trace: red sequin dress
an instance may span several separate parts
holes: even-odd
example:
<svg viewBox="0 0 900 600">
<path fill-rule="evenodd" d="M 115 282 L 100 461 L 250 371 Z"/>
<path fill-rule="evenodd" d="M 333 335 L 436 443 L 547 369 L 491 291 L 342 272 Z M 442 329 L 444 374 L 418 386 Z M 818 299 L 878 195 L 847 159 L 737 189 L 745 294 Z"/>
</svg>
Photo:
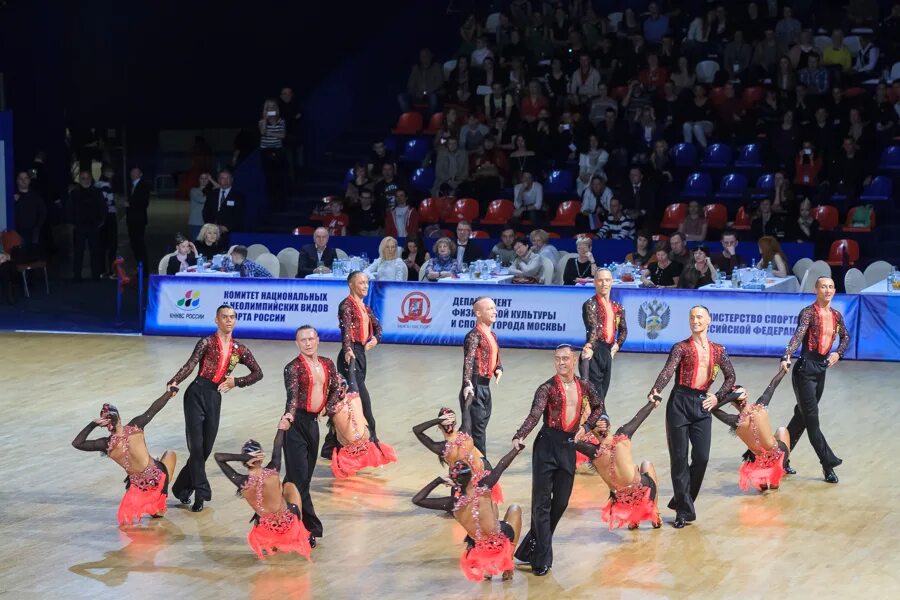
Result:
<svg viewBox="0 0 900 600">
<path fill-rule="evenodd" d="M 783 464 L 784 452 L 776 443 L 775 448 L 754 453 L 754 460 L 743 462 L 739 470 L 739 486 L 744 491 L 748 491 L 752 486 L 761 491 L 771 488 L 778 488 L 785 471 Z M 757 447 L 762 447 L 756 422 L 756 414 L 766 410 L 765 406 L 758 404 L 754 404 L 747 411 L 740 413 L 737 423 L 738 428 L 749 420 L 752 434 L 757 443 Z"/>
<path fill-rule="evenodd" d="M 480 521 L 480 498 L 491 493 L 488 487 L 476 487 L 471 496 L 462 495 L 456 502 L 453 508 L 454 514 L 465 507 L 471 505 L 471 512 L 475 525 L 474 546 L 465 550 L 460 558 L 460 567 L 466 577 L 472 581 L 481 581 L 487 576 L 497 575 L 514 569 L 512 558 L 512 544 L 510 538 L 501 531 L 498 522 L 498 528 L 493 532 L 486 534 L 481 530 Z"/>
<path fill-rule="evenodd" d="M 484 468 L 483 458 L 472 443 L 471 435 L 464 432 L 459 432 L 453 440 L 447 440 L 441 455 L 443 462 L 446 464 L 452 465 L 455 460 L 462 460 L 468 464 L 473 472 L 476 487 L 482 479 L 492 472 Z M 502 504 L 504 497 L 500 484 L 496 483 L 491 490 L 492 500 L 498 504 Z M 458 452 L 458 458 L 451 460 L 449 455 L 454 451 Z"/>
<path fill-rule="evenodd" d="M 155 516 L 166 512 L 167 485 L 168 475 L 165 467 L 161 462 L 152 460 L 142 472 L 130 473 L 129 439 L 131 435 L 143 431 L 138 427 L 129 425 L 124 427 L 123 433 L 110 436 L 107 448 L 107 455 L 119 446 L 123 446 L 124 467 L 129 474 L 126 483 L 126 491 L 120 503 L 117 516 L 120 525 L 133 524 L 140 521 L 143 515 Z"/>
<path fill-rule="evenodd" d="M 659 522 L 659 515 L 651 494 L 651 488 L 640 481 L 611 490 L 611 496 L 607 503 L 601 510 L 601 516 L 603 521 L 608 523 L 609 530 L 625 526 L 636 527 L 645 520 L 655 524 Z M 622 441 L 630 439 L 628 435 L 620 434 L 613 437 L 612 441 L 599 446 L 595 458 L 605 454 L 609 454 L 609 478 L 613 480 L 617 447 Z"/>
<path fill-rule="evenodd" d="M 277 551 L 285 553 L 295 552 L 309 559 L 311 551 L 309 540 L 309 533 L 298 516 L 288 508 L 287 504 L 283 499 L 281 509 L 273 513 L 265 513 L 262 507 L 264 481 L 269 477 L 279 477 L 278 470 L 266 468 L 258 475 L 250 475 L 240 490 L 254 489 L 255 495 L 255 524 L 248 534 L 248 543 L 260 560 L 265 560 L 267 553 L 271 555 Z"/>
<path fill-rule="evenodd" d="M 350 392 L 342 399 L 328 406 L 328 414 L 333 415 L 342 410 L 346 410 L 353 430 L 354 438 L 341 447 L 333 449 L 331 467 L 335 478 L 346 478 L 354 475 L 363 468 L 383 466 L 397 461 L 396 451 L 391 446 L 383 442 L 373 442 L 363 437 L 364 428 L 358 422 L 352 406 L 352 398 L 359 395 L 354 392 Z"/>
</svg>

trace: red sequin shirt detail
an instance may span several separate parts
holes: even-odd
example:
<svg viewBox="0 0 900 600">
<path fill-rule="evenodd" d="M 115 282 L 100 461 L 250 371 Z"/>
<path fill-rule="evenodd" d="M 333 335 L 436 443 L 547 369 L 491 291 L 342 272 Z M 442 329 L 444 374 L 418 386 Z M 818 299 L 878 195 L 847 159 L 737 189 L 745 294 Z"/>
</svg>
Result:
<svg viewBox="0 0 900 600">
<path fill-rule="evenodd" d="M 591 409 L 591 413 L 584 422 L 588 429 L 593 429 L 597 421 L 602 417 L 606 419 L 604 400 L 600 398 L 592 384 L 585 380 L 575 379 L 579 400 L 575 415 L 571 422 L 565 422 L 566 402 L 566 396 L 563 383 L 559 376 L 555 376 L 536 389 L 531 410 L 523 423 L 514 436 L 515 439 L 524 439 L 534 428 L 542 417 L 544 426 L 568 432 L 574 432 L 581 421 L 581 413 L 586 399 Z"/>
<path fill-rule="evenodd" d="M 464 341 L 464 354 L 463 387 L 473 386 L 473 377 L 477 376 L 490 379 L 498 369 L 502 371 L 499 348 L 496 334 L 488 328 L 478 325 L 467 334 Z"/>
<path fill-rule="evenodd" d="M 788 359 L 801 345 L 811 351 L 821 355 L 826 355 L 830 353 L 836 336 L 840 339 L 836 351 L 842 359 L 849 343 L 849 335 L 845 326 L 842 314 L 829 306 L 825 315 L 830 314 L 832 321 L 832 331 L 831 335 L 826 335 L 822 311 L 818 309 L 816 303 L 802 309 L 798 317 L 798 325 L 790 341 L 786 347 L 783 358 Z"/>
<path fill-rule="evenodd" d="M 263 375 L 262 371 L 249 349 L 241 343 L 233 339 L 224 347 L 218 334 L 213 334 L 198 341 L 190 358 L 170 381 L 176 385 L 186 379 L 199 363 L 198 376 L 209 380 L 216 384 L 220 383 L 231 374 L 235 367 L 240 363 L 244 364 L 250 371 L 248 375 L 235 378 L 235 386 L 240 387 L 245 387 L 253 384 L 262 379 Z"/>
<path fill-rule="evenodd" d="M 339 304 L 338 313 L 339 326 L 341 331 L 342 345 L 342 352 L 352 350 L 352 343 L 366 344 L 373 336 L 380 342 L 382 334 L 381 326 L 370 307 L 349 295 Z"/>
<path fill-rule="evenodd" d="M 284 383 L 287 397 L 285 412 L 293 415 L 298 410 L 318 414 L 330 403 L 334 404 L 338 401 L 343 385 L 343 378 L 339 375 L 333 362 L 329 358 L 316 357 L 324 372 L 324 380 L 322 392 L 322 403 L 318 406 L 312 406 L 314 378 L 311 369 L 313 368 L 309 360 L 299 356 L 285 366 L 284 371 Z"/>
<path fill-rule="evenodd" d="M 616 342 L 620 348 L 624 345 L 627 335 L 627 328 L 624 308 L 617 302 L 610 300 L 609 305 L 611 311 L 607 310 L 606 303 L 599 300 L 598 296 L 594 295 L 583 304 L 583 319 L 586 331 L 586 343 L 603 342 L 611 345 Z"/>
<path fill-rule="evenodd" d="M 677 372 L 676 384 L 705 392 L 709 390 L 719 371 L 723 372 L 724 380 L 722 385 L 715 395 L 720 402 L 733 390 L 735 379 L 734 369 L 724 346 L 709 341 L 709 354 L 710 364 L 707 370 L 707 381 L 698 387 L 695 379 L 697 375 L 699 363 L 699 357 L 696 344 L 689 338 L 673 345 L 666 364 L 656 380 L 654 388 L 660 392 Z"/>
</svg>

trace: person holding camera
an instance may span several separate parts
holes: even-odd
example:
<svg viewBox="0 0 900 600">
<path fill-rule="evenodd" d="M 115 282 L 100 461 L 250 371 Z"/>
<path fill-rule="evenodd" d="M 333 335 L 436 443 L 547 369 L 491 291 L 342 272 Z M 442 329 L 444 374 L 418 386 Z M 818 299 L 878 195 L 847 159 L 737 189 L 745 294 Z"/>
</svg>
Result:
<svg viewBox="0 0 900 600">
<path fill-rule="evenodd" d="M 284 155 L 283 144 L 286 134 L 285 120 L 281 118 L 279 104 L 275 99 L 267 99 L 264 104 L 261 117 L 258 123 L 262 163 L 271 209 L 280 210 L 284 208 L 286 199 L 285 190 Z"/>
</svg>

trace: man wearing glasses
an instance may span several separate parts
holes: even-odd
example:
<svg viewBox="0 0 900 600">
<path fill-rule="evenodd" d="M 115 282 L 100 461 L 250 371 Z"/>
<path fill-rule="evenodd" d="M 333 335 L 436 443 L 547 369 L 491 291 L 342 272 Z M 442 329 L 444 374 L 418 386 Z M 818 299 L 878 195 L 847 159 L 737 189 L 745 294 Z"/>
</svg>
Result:
<svg viewBox="0 0 900 600">
<path fill-rule="evenodd" d="M 457 262 L 460 269 L 463 264 L 469 264 L 483 258 L 482 250 L 476 243 L 472 243 L 470 239 L 472 234 L 472 226 L 470 222 L 465 220 L 460 220 L 457 226 L 457 238 L 456 242 L 457 246 Z"/>
</svg>

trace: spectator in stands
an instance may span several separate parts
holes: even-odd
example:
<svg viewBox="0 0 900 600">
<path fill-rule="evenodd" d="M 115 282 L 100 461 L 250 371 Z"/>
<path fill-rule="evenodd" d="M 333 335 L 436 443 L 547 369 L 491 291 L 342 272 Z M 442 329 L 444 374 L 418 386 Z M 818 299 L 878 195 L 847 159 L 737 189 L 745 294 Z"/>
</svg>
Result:
<svg viewBox="0 0 900 600">
<path fill-rule="evenodd" d="M 520 220 L 524 214 L 534 224 L 542 222 L 543 196 L 543 189 L 541 183 L 535 182 L 531 172 L 526 171 L 521 174 L 521 182 L 514 187 L 514 217 Z"/>
<path fill-rule="evenodd" d="M 653 183 L 657 186 L 664 186 L 673 182 L 672 170 L 674 165 L 672 158 L 669 151 L 669 145 L 665 139 L 660 139 L 655 142 L 653 151 L 648 160 L 650 172 L 652 176 Z"/>
<path fill-rule="evenodd" d="M 466 152 L 475 152 L 481 145 L 485 136 L 490 133 L 490 128 L 486 125 L 480 122 L 477 115 L 473 112 L 468 115 L 466 124 L 460 129 L 459 138 L 459 147 Z"/>
<path fill-rule="evenodd" d="M 343 210 L 344 206 L 343 200 L 338 197 L 333 197 L 327 205 L 326 211 L 324 215 L 323 224 L 328 229 L 330 236 L 344 236 L 348 235 L 349 217 Z"/>
<path fill-rule="evenodd" d="M 385 164 L 389 164 L 396 170 L 397 160 L 393 153 L 388 153 L 384 141 L 377 141 L 373 143 L 372 152 L 367 162 L 368 176 L 374 180 L 383 174 L 383 169 Z"/>
<path fill-rule="evenodd" d="M 799 132 L 795 122 L 795 113 L 791 110 L 786 110 L 782 115 L 781 123 L 769 132 L 770 145 L 778 164 L 782 164 L 789 165 L 792 158 L 795 158 L 799 139 Z"/>
<path fill-rule="evenodd" d="M 481 203 L 482 207 L 486 206 L 489 201 L 500 196 L 505 177 L 508 173 L 509 165 L 505 152 L 496 147 L 496 139 L 491 135 L 487 135 L 480 149 L 469 157 L 469 164 L 470 180 L 462 187 L 466 190 L 459 193 L 477 198 Z"/>
<path fill-rule="evenodd" d="M 490 131 L 489 136 L 494 138 L 497 148 L 505 152 L 514 150 L 515 146 L 514 142 L 515 138 L 515 134 L 513 130 L 509 125 L 507 120 L 503 117 L 499 117 L 494 120 L 493 126 Z M 547 112 L 543 110 L 541 112 Z"/>
<path fill-rule="evenodd" d="M 137 263 L 143 263 L 147 267 L 147 255 L 145 239 L 145 233 L 148 221 L 147 213 L 150 201 L 151 184 L 145 180 L 142 170 L 138 167 L 133 167 L 130 171 L 130 176 L 125 203 L 126 209 L 126 222 L 132 253 Z"/>
<path fill-rule="evenodd" d="M 581 236 L 576 239 L 576 249 L 577 255 L 568 259 L 566 262 L 563 273 L 563 285 L 575 285 L 576 280 L 582 280 L 593 279 L 598 268 L 594 257 L 592 253 L 592 241 L 590 237 L 585 236 Z"/>
<path fill-rule="evenodd" d="M 606 175 L 604 168 L 609 158 L 608 152 L 600 146 L 599 138 L 595 135 L 591 134 L 588 139 L 588 148 L 579 155 L 579 173 L 576 182 L 576 190 L 579 196 L 582 196 L 585 190 L 589 187 L 591 181 L 595 176 L 606 180 Z"/>
<path fill-rule="evenodd" d="M 793 72 L 789 59 L 784 54 L 786 49 L 780 46 L 775 36 L 774 28 L 766 27 L 763 39 L 757 43 L 754 49 L 752 64 L 755 71 L 755 80 L 760 80 L 773 77 L 776 73 L 777 68 L 781 59 L 784 58 L 786 65 L 791 68 L 791 72 Z M 751 41 L 754 39 L 748 36 Z"/>
<path fill-rule="evenodd" d="M 862 111 L 858 108 L 854 107 L 849 109 L 848 120 L 844 134 L 846 138 L 852 139 L 857 148 L 861 153 L 864 159 L 869 158 L 877 158 L 868 155 L 872 152 L 875 141 L 875 132 L 870 122 L 863 120 Z"/>
<path fill-rule="evenodd" d="M 601 80 L 599 72 L 591 64 L 591 56 L 587 53 L 582 53 L 579 57 L 579 67 L 570 77 L 568 92 L 569 92 L 570 100 L 573 104 L 583 104 L 588 102 L 593 96 L 597 95 Z"/>
<path fill-rule="evenodd" d="M 708 223 L 702 208 L 697 200 L 691 200 L 688 205 L 688 212 L 685 218 L 678 227 L 678 231 L 684 235 L 687 241 L 705 241 L 708 229 Z"/>
<path fill-rule="evenodd" d="M 792 108 L 795 114 L 795 120 L 800 127 L 807 127 L 812 122 L 815 106 L 808 95 L 806 87 L 799 83 L 794 90 L 794 100 Z"/>
<path fill-rule="evenodd" d="M 540 84 L 538 80 L 533 79 L 528 83 L 527 93 L 522 99 L 520 103 L 519 114 L 521 119 L 526 123 L 532 123 L 536 122 L 540 111 L 548 106 L 548 102 L 542 93 Z"/>
<path fill-rule="evenodd" d="M 794 168 L 795 174 L 794 179 L 794 183 L 803 194 L 808 196 L 813 194 L 819 183 L 819 178 L 823 168 L 823 161 L 821 156 L 817 152 L 815 147 L 811 141 L 805 140 L 795 160 Z"/>
<path fill-rule="evenodd" d="M 469 160 L 466 152 L 460 147 L 457 138 L 448 138 L 446 146 L 438 150 L 435 171 L 435 180 L 432 190 L 432 196 L 456 196 L 457 188 L 469 177 Z"/>
<path fill-rule="evenodd" d="M 470 13 L 466 18 L 459 30 L 461 45 L 456 54 L 466 55 L 470 54 L 475 47 L 475 44 L 478 37 L 484 35 L 484 28 L 481 23 L 475 15 Z"/>
<path fill-rule="evenodd" d="M 809 57 L 813 56 L 817 56 L 821 65 L 821 51 L 815 46 L 811 29 L 805 29 L 801 32 L 799 42 L 790 49 L 787 54 L 794 68 L 800 70 L 807 68 L 809 66 L 808 61 Z"/>
<path fill-rule="evenodd" d="M 889 14 L 881 24 L 880 30 L 884 46 L 885 56 L 893 57 L 897 56 L 900 49 L 900 3 L 895 2 L 892 6 Z"/>
<path fill-rule="evenodd" d="M 581 193 L 581 208 L 579 213 L 576 217 L 576 228 L 578 233 L 584 233 L 597 230 L 600 226 L 601 220 L 608 214 L 613 194 L 607 185 L 606 179 L 595 175 L 591 180 L 590 186 Z"/>
<path fill-rule="evenodd" d="M 758 239 L 764 236 L 776 236 L 780 226 L 780 219 L 773 213 L 771 200 L 765 198 L 760 201 L 757 214 L 751 223 L 751 236 Z"/>
<path fill-rule="evenodd" d="M 687 57 L 683 56 L 678 58 L 674 72 L 669 76 L 674 86 L 676 94 L 680 94 L 686 90 L 693 88 L 696 82 L 696 75 L 689 62 Z"/>
<path fill-rule="evenodd" d="M 646 57 L 646 66 L 638 75 L 638 80 L 641 84 L 644 90 L 653 93 L 659 93 L 662 89 L 665 82 L 669 80 L 669 74 L 667 69 L 659 65 L 659 56 L 654 52 L 649 52 Z"/>
<path fill-rule="evenodd" d="M 502 83 L 495 81 L 491 87 L 492 93 L 484 97 L 484 114 L 489 121 L 494 119 L 498 116 L 502 116 L 507 119 L 509 118 L 515 105 L 512 95 L 506 92 Z"/>
<path fill-rule="evenodd" d="M 16 230 L 22 238 L 24 246 L 37 249 L 40 243 L 40 234 L 47 217 L 47 211 L 45 201 L 37 192 L 31 190 L 31 177 L 28 171 L 18 171 L 16 178 L 16 190 L 14 194 L 15 210 L 15 220 Z M 115 202 L 113 198 L 113 209 L 115 209 Z"/>
<path fill-rule="evenodd" d="M 606 111 L 612 109 L 617 115 L 619 106 L 617 101 L 608 95 L 608 86 L 601 83 L 598 87 L 598 94 L 592 98 L 588 115 L 588 119 L 596 128 L 605 118 Z"/>
<path fill-rule="evenodd" d="M 870 27 L 878 22 L 879 14 L 879 3 L 874 0 L 849 0 L 847 7 L 847 17 L 851 24 L 857 27 Z"/>
<path fill-rule="evenodd" d="M 398 241 L 393 237 L 387 236 L 380 242 L 378 250 L 379 256 L 370 266 L 365 269 L 366 275 L 371 279 L 379 281 L 408 281 L 408 268 L 404 261 L 398 256 Z"/>
<path fill-rule="evenodd" d="M 615 239 L 619 240 L 630 239 L 634 238 L 635 226 L 634 220 L 627 215 L 622 209 L 622 205 L 618 198 L 613 197 L 610 202 L 610 209 L 601 226 L 597 231 L 597 236 L 601 239 Z"/>
<path fill-rule="evenodd" d="M 345 196 L 347 200 L 347 207 L 351 209 L 359 204 L 359 197 L 362 190 L 365 189 L 372 191 L 374 187 L 374 181 L 369 177 L 366 165 L 362 163 L 357 163 L 353 169 L 353 177 L 347 185 Z"/>
<path fill-rule="evenodd" d="M 629 171 L 629 182 L 620 189 L 618 196 L 624 209 L 633 220 L 640 221 L 649 215 L 649 217 L 655 216 L 655 191 L 650 183 L 644 181 L 643 173 L 639 167 L 632 167 Z"/>
<path fill-rule="evenodd" d="M 180 233 L 175 236 L 176 251 L 169 259 L 166 270 L 166 275 L 174 275 L 179 272 L 187 271 L 188 267 L 192 267 L 196 266 L 198 253 L 196 248 L 192 242 L 188 239 L 184 238 Z"/>
<path fill-rule="evenodd" d="M 285 150 L 285 160 L 291 185 L 296 185 L 297 169 L 303 167 L 303 148 L 300 128 L 302 115 L 302 111 L 291 87 L 283 87 L 280 91 L 278 100 L 279 112 L 285 122 L 285 136 L 283 142 Z"/>
<path fill-rule="evenodd" d="M 488 94 L 495 82 L 506 83 L 507 79 L 503 70 L 496 68 L 492 56 L 485 59 L 480 72 L 473 73 L 477 78 L 476 85 L 474 90 L 476 95 L 470 102 L 468 106 L 475 107 L 474 101 L 482 100 L 476 96 Z"/>
<path fill-rule="evenodd" d="M 819 55 L 808 55 L 807 60 L 808 67 L 799 69 L 799 81 L 806 87 L 809 94 L 820 97 L 825 95 L 829 90 L 831 85 L 830 76 L 828 70 L 819 65 Z"/>
<path fill-rule="evenodd" d="M 508 269 L 510 274 L 513 275 L 512 284 L 535 284 L 542 283 L 543 265 L 540 254 L 534 251 L 530 248 L 527 240 L 523 238 L 518 238 L 514 244 L 515 257 Z"/>
<path fill-rule="evenodd" d="M 635 246 L 634 250 L 626 255 L 625 262 L 635 265 L 643 269 L 647 267 L 651 262 L 655 262 L 656 258 L 651 249 L 652 236 L 646 230 L 641 230 L 635 236 Z"/>
<path fill-rule="evenodd" d="M 328 230 L 323 227 L 319 227 L 314 231 L 313 238 L 313 244 L 307 244 L 300 248 L 298 259 L 298 265 L 297 278 L 304 278 L 309 275 L 315 273 L 319 274 L 324 273 L 330 273 L 333 262 L 337 256 L 336 250 L 328 246 L 329 236 Z"/>
<path fill-rule="evenodd" d="M 352 209 L 349 216 L 349 230 L 352 235 L 369 236 L 381 236 L 383 231 L 384 219 L 384 212 L 377 207 L 371 192 L 364 189 L 360 195 L 360 204 Z M 384 169 L 390 168 L 387 164 Z"/>
<path fill-rule="evenodd" d="M 692 256 L 687 247 L 685 236 L 681 232 L 677 231 L 670 236 L 668 243 L 670 249 L 669 258 L 674 262 L 678 263 L 679 275 L 681 269 L 688 264 L 692 260 Z"/>
<path fill-rule="evenodd" d="M 737 249 L 738 243 L 736 234 L 733 230 L 727 229 L 722 232 L 721 241 L 722 251 L 713 254 L 711 258 L 716 270 L 731 274 L 735 269 L 743 267 L 745 263 L 741 256 L 737 254 Z"/>
<path fill-rule="evenodd" d="M 402 187 L 402 183 L 396 175 L 396 169 L 394 165 L 390 163 L 385 163 L 382 167 L 381 172 L 382 176 L 381 180 L 376 183 L 373 189 L 374 204 L 379 214 L 379 223 L 381 223 L 385 213 L 393 208 L 396 203 L 396 191 Z M 363 194 L 361 192 L 360 197 L 361 202 Z"/>
<path fill-rule="evenodd" d="M 460 220 L 457 225 L 456 232 L 455 248 L 456 258 L 461 270 L 463 264 L 469 264 L 482 258 L 483 254 L 481 247 L 475 242 L 471 241 L 472 230 L 472 226 L 470 222 L 466 220 Z"/>
<path fill-rule="evenodd" d="M 653 106 L 645 106 L 641 111 L 633 125 L 632 130 L 632 142 L 631 151 L 633 164 L 646 164 L 648 160 L 656 141 L 663 138 L 663 130 L 658 127 L 658 123 Z"/>
<path fill-rule="evenodd" d="M 751 45 L 745 42 L 743 31 L 738 29 L 733 32 L 732 41 L 725 45 L 723 56 L 724 67 L 731 80 L 743 79 L 749 68 L 752 60 L 753 49 Z"/>
<path fill-rule="evenodd" d="M 219 228 L 214 224 L 207 223 L 202 226 L 195 240 L 194 247 L 198 256 L 202 256 L 209 258 L 223 253 L 228 249 L 221 238 Z"/>
<path fill-rule="evenodd" d="M 430 259 L 429 253 L 425 250 L 421 236 L 417 234 L 406 237 L 405 247 L 402 254 L 402 259 L 407 267 L 409 281 L 419 281 L 420 270 Z"/>
<path fill-rule="evenodd" d="M 693 260 L 687 264 L 680 275 L 677 287 L 684 289 L 697 289 L 705 285 L 714 283 L 718 279 L 718 274 L 715 267 L 710 258 L 708 249 L 704 243 L 694 249 L 692 255 Z"/>
<path fill-rule="evenodd" d="M 223 259 L 222 268 L 224 272 L 239 272 L 241 278 L 271 278 L 274 276 L 268 270 L 255 262 L 247 258 L 248 250 L 246 246 L 238 245 L 232 248 L 230 254 Z"/>
<path fill-rule="evenodd" d="M 433 254 L 425 265 L 425 278 L 430 281 L 434 281 L 445 278 L 455 278 L 459 272 L 459 264 L 456 258 L 456 246 L 450 238 L 442 237 L 437 240 L 433 247 Z"/>
<path fill-rule="evenodd" d="M 476 46 L 471 55 L 471 64 L 475 67 L 480 67 L 487 58 L 494 56 L 488 44 L 488 40 L 486 36 L 482 35 L 476 38 Z"/>
<path fill-rule="evenodd" d="M 453 102 L 468 108 L 472 108 L 474 98 L 477 85 L 476 76 L 472 71 L 469 64 L 469 60 L 467 56 L 463 55 L 457 59 L 457 65 L 451 72 L 448 80 L 446 84 L 446 94 L 448 102 Z"/>
<path fill-rule="evenodd" d="M 261 116 L 258 122 L 258 127 L 260 138 L 260 149 L 263 172 L 266 180 L 266 186 L 271 208 L 277 211 L 283 209 L 286 201 L 285 188 L 285 159 L 283 149 L 283 141 L 286 135 L 286 128 L 285 121 L 281 116 L 278 102 L 273 99 L 267 99 L 264 103 Z"/>
<path fill-rule="evenodd" d="M 209 191 L 203 210 L 203 218 L 206 223 L 213 223 L 219 226 L 220 232 L 223 242 L 227 243 L 228 236 L 231 232 L 240 230 L 244 223 L 245 213 L 245 199 L 242 193 L 232 188 L 233 182 L 233 174 L 230 169 L 226 168 L 220 171 L 217 178 L 218 182 L 218 188 Z"/>
<path fill-rule="evenodd" d="M 793 17 L 793 10 L 791 6 L 784 6 L 783 11 L 783 18 L 778 21 L 775 26 L 775 31 L 779 44 L 786 49 L 801 41 L 801 32 L 802 26 L 800 22 Z"/>
<path fill-rule="evenodd" d="M 859 35 L 860 48 L 853 63 L 854 81 L 859 85 L 870 79 L 879 79 L 881 74 L 878 69 L 879 65 L 880 53 L 879 48 L 875 46 L 871 34 L 863 33 Z"/>
<path fill-rule="evenodd" d="M 658 44 L 669 31 L 669 18 L 666 14 L 661 14 L 659 6 L 657 2 L 651 2 L 648 7 L 648 14 L 643 23 L 643 36 L 648 43 L 653 44 Z"/>
<path fill-rule="evenodd" d="M 863 186 L 867 185 L 871 182 L 870 167 L 866 163 L 853 139 L 849 137 L 843 137 L 842 152 L 828 169 L 828 179 L 819 189 L 820 196 L 823 200 L 829 197 L 829 192 L 846 196 L 851 202 L 856 200 L 859 196 Z M 828 186 L 824 186 L 826 182 Z"/>
<path fill-rule="evenodd" d="M 444 85 L 442 66 L 433 62 L 433 55 L 428 48 L 422 48 L 419 53 L 419 62 L 412 67 L 408 80 L 406 92 L 398 95 L 398 102 L 403 113 L 410 112 L 412 108 L 412 104 L 416 102 L 427 102 L 429 115 L 437 112 Z"/>
<path fill-rule="evenodd" d="M 496 260 L 504 266 L 509 266 L 515 257 L 514 244 L 516 237 L 514 228 L 507 226 L 500 232 L 500 241 L 494 245 L 489 255 L 490 259 Z"/>
<path fill-rule="evenodd" d="M 79 283 L 82 279 L 82 275 L 84 251 L 88 249 L 90 257 L 91 275 L 93 279 L 98 280 L 102 271 L 102 250 L 100 242 L 100 232 L 106 219 L 107 209 L 105 200 L 100 190 L 94 187 L 91 172 L 87 170 L 80 170 L 78 180 L 78 184 L 70 191 L 67 203 L 68 221 L 73 224 L 73 244 L 74 248 L 73 267 L 73 280 Z"/>
<path fill-rule="evenodd" d="M 838 142 L 838 134 L 827 109 L 823 106 L 819 106 L 815 111 L 813 119 L 807 127 L 803 134 L 805 140 L 811 140 L 813 149 L 816 149 L 821 157 L 823 164 L 828 164 L 836 158 L 839 149 Z M 891 110 L 893 113 L 893 106 Z"/>
<path fill-rule="evenodd" d="M 831 45 L 824 48 L 822 53 L 823 65 L 826 67 L 832 66 L 839 67 L 842 72 L 849 72 L 853 63 L 853 57 L 849 49 L 844 43 L 844 38 L 843 31 L 839 28 L 833 30 Z"/>
<path fill-rule="evenodd" d="M 812 203 L 809 198 L 805 198 L 800 202 L 797 218 L 791 221 L 787 228 L 786 239 L 792 241 L 799 243 L 819 243 L 819 224 L 813 217 L 811 213 Z"/>
<path fill-rule="evenodd" d="M 876 141 L 879 147 L 888 145 L 896 134 L 899 115 L 895 109 L 894 104 L 888 96 L 887 84 L 881 82 L 876 88 L 875 101 L 875 105 L 872 119 L 875 124 L 875 129 Z"/>
<path fill-rule="evenodd" d="M 644 87 L 639 80 L 631 80 L 628 85 L 628 90 L 625 96 L 622 100 L 622 107 L 624 112 L 624 116 L 630 124 L 637 120 L 641 112 L 644 108 L 651 107 L 653 102 L 653 98 Z"/>
<path fill-rule="evenodd" d="M 705 87 L 698 84 L 693 87 L 694 96 L 692 100 L 686 104 L 684 114 L 683 136 L 685 143 L 693 143 L 694 139 L 704 149 L 708 146 L 707 138 L 714 130 L 712 106 L 708 99 Z"/>
<path fill-rule="evenodd" d="M 791 184 L 784 171 L 779 171 L 774 174 L 774 185 L 772 190 L 769 194 L 772 204 L 772 212 L 780 214 L 789 213 L 793 214 L 795 211 L 795 196 Z"/>
<path fill-rule="evenodd" d="M 761 258 L 756 267 L 764 270 L 771 263 L 773 267 L 773 275 L 776 277 L 788 277 L 788 262 L 787 258 L 783 252 L 777 239 L 772 236 L 767 235 L 759 238 L 758 243 Z"/>
<path fill-rule="evenodd" d="M 188 224 L 191 236 L 196 236 L 204 225 L 203 211 L 209 194 L 219 186 L 213 179 L 209 173 L 205 172 L 200 174 L 197 186 L 191 188 L 189 193 L 190 209 Z"/>
<path fill-rule="evenodd" d="M 562 108 L 568 96 L 568 92 L 570 84 L 570 79 L 567 73 L 563 70 L 562 61 L 558 58 L 554 58 L 551 62 L 551 67 L 550 72 L 546 77 L 545 85 L 550 104 L 557 110 Z"/>
<path fill-rule="evenodd" d="M 521 135 L 517 135 L 514 139 L 515 148 L 509 155 L 512 174 L 515 178 L 520 179 L 527 173 L 533 174 L 541 172 L 539 161 L 537 154 L 526 145 L 526 138 Z M 542 120 L 540 123 L 546 126 L 546 120 Z"/>
<path fill-rule="evenodd" d="M 609 149 L 612 168 L 625 168 L 628 163 L 628 153 L 627 146 L 630 140 L 630 135 L 628 124 L 625 119 L 618 119 L 616 111 L 611 108 L 607 108 L 604 119 L 597 127 L 596 131 L 602 147 Z"/>
<path fill-rule="evenodd" d="M 552 44 L 558 48 L 564 48 L 567 44 L 568 40 L 568 36 L 571 26 L 568 16 L 564 8 L 558 5 L 554 11 L 549 24 L 549 37 Z"/>
<path fill-rule="evenodd" d="M 549 243 L 549 235 L 544 229 L 534 229 L 529 235 L 532 251 L 541 256 L 548 258 L 555 267 L 558 264 L 560 256 L 557 248 Z"/>
<path fill-rule="evenodd" d="M 396 204 L 394 208 L 387 213 L 385 221 L 385 229 L 386 235 L 401 238 L 405 238 L 417 235 L 419 230 L 419 217 L 418 212 L 415 208 L 408 206 L 408 195 L 405 189 L 399 188 L 396 194 Z"/>
<path fill-rule="evenodd" d="M 796 73 L 788 57 L 783 56 L 778 59 L 777 69 L 775 70 L 773 83 L 782 96 L 786 97 L 796 90 L 798 81 Z"/>
<path fill-rule="evenodd" d="M 670 255 L 670 245 L 666 242 L 661 242 L 656 245 L 654 252 L 656 261 L 648 265 L 647 268 L 641 271 L 641 284 L 645 287 L 663 287 L 672 288 L 677 287 L 683 267 L 682 264 L 671 260 Z"/>
</svg>

